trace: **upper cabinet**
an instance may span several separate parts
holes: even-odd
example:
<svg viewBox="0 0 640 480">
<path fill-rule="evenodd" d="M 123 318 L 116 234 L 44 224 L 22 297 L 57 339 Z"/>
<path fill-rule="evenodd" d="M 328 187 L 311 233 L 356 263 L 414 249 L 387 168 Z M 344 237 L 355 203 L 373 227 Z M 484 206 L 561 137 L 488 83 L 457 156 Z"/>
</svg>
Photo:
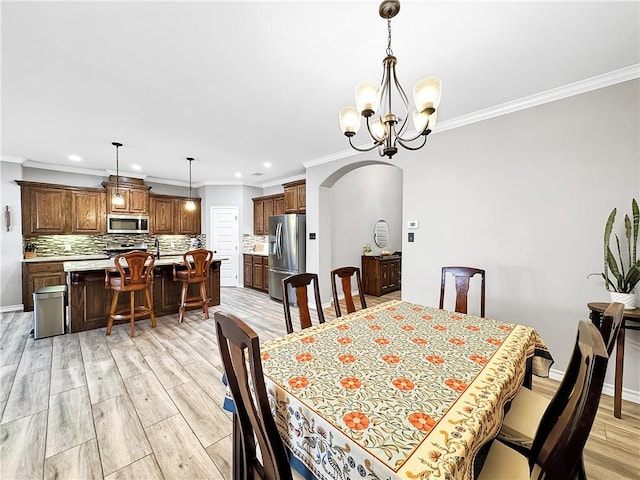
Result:
<svg viewBox="0 0 640 480">
<path fill-rule="evenodd" d="M 71 233 L 78 234 L 101 234 L 105 233 L 106 224 L 105 220 L 106 202 L 106 194 L 102 191 L 85 190 L 71 191 L 72 207 L 72 218 Z"/>
<path fill-rule="evenodd" d="M 149 213 L 149 193 L 150 187 L 145 186 L 142 179 L 126 177 L 118 177 L 117 188 L 116 185 L 116 176 L 111 175 L 108 182 L 103 182 L 103 186 L 106 188 L 107 204 L 107 213 L 112 214 L 138 214 L 145 215 Z M 112 199 L 117 190 L 124 198 L 124 205 L 116 205 L 112 204 Z"/>
<path fill-rule="evenodd" d="M 305 179 L 293 182 L 283 184 L 284 192 L 284 209 L 285 213 L 306 213 L 306 184 Z"/>
<path fill-rule="evenodd" d="M 185 197 L 180 197 L 164 195 L 150 195 L 150 209 L 151 215 L 150 222 L 150 234 L 170 234 L 199 235 L 201 232 L 201 198 L 192 198 L 196 208 L 193 211 L 186 208 L 189 199 Z"/>
<path fill-rule="evenodd" d="M 105 192 L 100 189 L 66 187 L 61 185 L 33 182 L 17 181 L 21 188 L 22 206 L 22 235 L 80 234 L 103 234 L 106 230 L 105 205 Z"/>
<path fill-rule="evenodd" d="M 189 199 L 187 198 L 180 198 L 178 201 L 178 215 L 179 219 L 178 226 L 178 234 L 191 235 L 199 235 L 201 232 L 201 198 L 192 198 L 195 205 L 195 210 L 187 210 L 186 206 Z"/>
<path fill-rule="evenodd" d="M 284 213 L 284 195 L 282 194 L 273 195 L 253 198 L 254 206 L 254 235 L 267 235 L 269 226 L 269 218 L 274 215 L 279 215 Z"/>
</svg>

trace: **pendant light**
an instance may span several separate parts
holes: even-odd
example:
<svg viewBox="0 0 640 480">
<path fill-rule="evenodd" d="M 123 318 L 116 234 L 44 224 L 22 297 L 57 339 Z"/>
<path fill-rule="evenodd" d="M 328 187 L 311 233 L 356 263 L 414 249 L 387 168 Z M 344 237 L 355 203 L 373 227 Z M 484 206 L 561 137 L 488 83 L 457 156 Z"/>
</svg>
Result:
<svg viewBox="0 0 640 480">
<path fill-rule="evenodd" d="M 185 159 L 189 161 L 189 200 L 186 202 L 185 207 L 186 210 L 191 211 L 195 210 L 196 208 L 194 201 L 192 199 L 192 163 L 194 160 L 194 158 L 188 157 Z"/>
<path fill-rule="evenodd" d="M 124 198 L 119 191 L 119 158 L 118 154 L 119 148 L 123 144 L 116 142 L 112 142 L 112 145 L 116 147 L 116 186 L 115 193 L 112 198 L 111 203 L 115 206 L 124 206 L 125 203 Z"/>
</svg>

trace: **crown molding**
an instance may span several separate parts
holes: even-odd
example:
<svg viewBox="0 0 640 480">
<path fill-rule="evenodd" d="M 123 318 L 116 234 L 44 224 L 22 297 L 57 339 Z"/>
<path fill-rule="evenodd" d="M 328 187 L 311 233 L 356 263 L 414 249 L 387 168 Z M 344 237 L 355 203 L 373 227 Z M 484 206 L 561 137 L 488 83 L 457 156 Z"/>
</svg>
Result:
<svg viewBox="0 0 640 480">
<path fill-rule="evenodd" d="M 494 106 L 449 120 L 437 124 L 432 134 L 436 134 L 500 116 L 581 94 L 627 81 L 640 78 L 640 64 L 635 64 L 608 73 L 593 77 L 512 101 Z M 358 151 L 351 149 L 302 163 L 307 168 L 360 154 Z M 370 146 L 370 143 L 360 146 L 363 147 Z"/>
<path fill-rule="evenodd" d="M 442 122 L 437 125 L 433 132 L 435 134 L 504 115 L 588 92 L 638 78 L 640 77 L 640 64 L 636 64 L 621 69 L 536 94 L 501 104 L 466 115 Z"/>
</svg>

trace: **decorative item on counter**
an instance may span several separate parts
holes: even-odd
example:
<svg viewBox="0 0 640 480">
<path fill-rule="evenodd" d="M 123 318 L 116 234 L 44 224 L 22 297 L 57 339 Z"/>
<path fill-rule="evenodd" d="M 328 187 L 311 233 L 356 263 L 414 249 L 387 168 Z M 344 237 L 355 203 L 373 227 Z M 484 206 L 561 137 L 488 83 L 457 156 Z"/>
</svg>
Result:
<svg viewBox="0 0 640 480">
<path fill-rule="evenodd" d="M 24 258 L 26 259 L 35 258 L 37 254 L 36 253 L 36 247 L 35 243 L 27 243 L 26 245 L 25 243 L 24 254 Z"/>
<path fill-rule="evenodd" d="M 381 252 L 381 256 L 386 256 L 391 255 L 391 251 L 387 250 L 382 250 Z"/>
<path fill-rule="evenodd" d="M 364 245 L 363 250 L 363 254 L 366 255 L 370 255 L 372 254 L 372 250 L 370 244 L 369 245 L 368 243 Z"/>
</svg>

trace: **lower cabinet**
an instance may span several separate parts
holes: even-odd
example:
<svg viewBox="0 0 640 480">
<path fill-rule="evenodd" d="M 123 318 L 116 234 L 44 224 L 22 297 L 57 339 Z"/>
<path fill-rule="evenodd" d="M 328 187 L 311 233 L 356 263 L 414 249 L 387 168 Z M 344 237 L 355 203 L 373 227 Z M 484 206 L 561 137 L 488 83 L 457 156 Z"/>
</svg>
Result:
<svg viewBox="0 0 640 480">
<path fill-rule="evenodd" d="M 63 269 L 63 262 L 43 262 L 24 262 L 22 265 L 22 292 L 23 308 L 25 312 L 34 311 L 33 293 L 41 287 L 59 285 L 66 285 L 66 275 Z"/>
<path fill-rule="evenodd" d="M 362 256 L 362 280 L 364 293 L 369 295 L 380 296 L 393 291 L 401 290 L 401 257 L 396 255 L 390 255 L 386 256 Z"/>
<path fill-rule="evenodd" d="M 262 291 L 268 291 L 268 256 L 245 254 L 243 256 L 244 269 L 243 267 L 244 275 L 244 287 L 253 288 Z"/>
<path fill-rule="evenodd" d="M 72 333 L 106 326 L 110 307 L 114 292 L 105 288 L 105 277 L 104 270 L 99 271 L 75 272 L 70 272 L 69 299 L 70 329 Z M 152 286 L 152 299 L 155 316 L 160 316 L 177 313 L 179 309 L 181 282 L 174 281 L 172 266 L 161 266 L 154 269 L 154 282 Z M 210 298 L 209 306 L 215 306 L 220 304 L 220 261 L 212 263 L 209 276 L 209 280 L 206 285 L 207 293 Z M 129 302 L 129 293 L 123 293 L 119 295 L 118 310 L 128 308 Z M 189 287 L 188 296 L 199 296 L 199 286 L 193 283 Z M 144 300 L 144 291 L 135 292 L 136 305 L 142 304 Z M 116 321 L 115 323 L 126 323 L 129 321 Z M 200 307 L 191 307 L 195 309 Z"/>
</svg>

